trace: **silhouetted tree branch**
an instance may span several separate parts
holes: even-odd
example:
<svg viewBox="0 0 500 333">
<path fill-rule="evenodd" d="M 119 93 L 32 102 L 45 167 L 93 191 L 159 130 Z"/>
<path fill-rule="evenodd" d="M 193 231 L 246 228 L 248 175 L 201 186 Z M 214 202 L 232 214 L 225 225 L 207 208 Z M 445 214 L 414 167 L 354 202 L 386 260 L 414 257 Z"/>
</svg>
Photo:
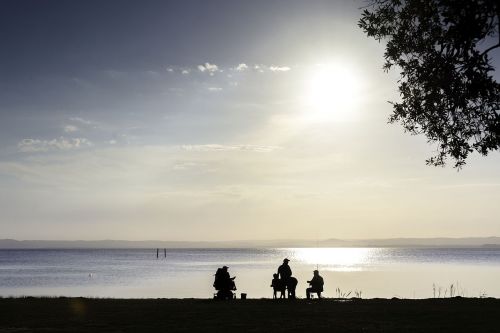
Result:
<svg viewBox="0 0 500 333">
<path fill-rule="evenodd" d="M 444 166 L 448 157 L 452 158 L 457 168 L 462 167 L 471 152 L 476 151 L 484 155 L 500 148 L 500 85 L 492 76 L 494 69 L 488 52 L 500 47 L 500 3 L 495 0 L 373 0 L 363 11 L 359 25 L 367 35 L 379 41 L 383 40 L 387 42 L 384 57 L 386 61 L 383 67 L 386 71 L 396 65 L 400 70 L 401 77 L 398 82 L 401 101 L 392 103 L 393 112 L 388 121 L 392 123 L 399 122 L 411 134 L 425 134 L 429 142 L 437 143 L 437 154 L 426 161 L 429 165 Z M 483 45 L 498 39 L 498 43 L 485 49 Z"/>
</svg>

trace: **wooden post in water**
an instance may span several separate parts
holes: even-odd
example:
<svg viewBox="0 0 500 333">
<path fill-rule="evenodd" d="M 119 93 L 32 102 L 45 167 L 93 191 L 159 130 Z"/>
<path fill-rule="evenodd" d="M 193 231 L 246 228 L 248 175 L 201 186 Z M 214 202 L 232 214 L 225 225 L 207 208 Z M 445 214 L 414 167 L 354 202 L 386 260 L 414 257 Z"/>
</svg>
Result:
<svg viewBox="0 0 500 333">
<path fill-rule="evenodd" d="M 166 259 L 166 248 L 164 248 L 164 256 Z"/>
<path fill-rule="evenodd" d="M 156 254 L 157 260 L 159 256 L 159 248 L 157 248 Z"/>
</svg>

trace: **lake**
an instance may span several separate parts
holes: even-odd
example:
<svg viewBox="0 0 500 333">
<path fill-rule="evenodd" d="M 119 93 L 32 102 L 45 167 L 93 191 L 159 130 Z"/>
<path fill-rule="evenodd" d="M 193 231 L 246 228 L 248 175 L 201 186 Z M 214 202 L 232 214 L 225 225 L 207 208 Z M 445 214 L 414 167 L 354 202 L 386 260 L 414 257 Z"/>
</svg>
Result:
<svg viewBox="0 0 500 333">
<path fill-rule="evenodd" d="M 293 274 L 299 281 L 297 292 L 298 297 L 305 297 L 305 289 L 314 269 L 318 268 L 325 281 L 325 297 L 352 296 L 359 292 L 363 298 L 383 297 L 424 298 L 450 296 L 450 294 L 471 297 L 500 297 L 500 249 L 488 248 L 449 249 L 445 248 L 278 248 L 274 249 L 166 249 L 166 257 L 162 248 L 157 259 L 155 249 L 66 249 L 0 250 L 0 296 L 68 296 L 134 298 L 213 298 L 213 275 L 218 267 L 228 265 L 231 276 L 235 275 L 238 293 L 244 292 L 251 298 L 272 297 L 270 286 L 272 275 L 285 257 L 289 258 Z"/>
</svg>

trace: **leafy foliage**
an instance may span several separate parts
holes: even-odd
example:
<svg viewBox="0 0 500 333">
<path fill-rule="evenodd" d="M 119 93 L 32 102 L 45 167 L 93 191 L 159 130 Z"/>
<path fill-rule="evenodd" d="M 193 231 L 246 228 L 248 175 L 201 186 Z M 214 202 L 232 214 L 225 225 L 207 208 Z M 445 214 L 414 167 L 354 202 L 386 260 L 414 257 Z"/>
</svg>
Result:
<svg viewBox="0 0 500 333">
<path fill-rule="evenodd" d="M 454 159 L 455 167 L 459 168 L 463 166 L 469 154 L 475 151 L 487 156 L 488 152 L 500 149 L 500 85 L 493 77 L 494 69 L 490 55 L 491 51 L 500 46 L 499 22 L 500 3 L 496 0 L 373 0 L 364 10 L 358 26 L 370 37 L 386 41 L 384 70 L 389 71 L 394 65 L 401 70 L 399 83 L 400 102 L 392 102 L 393 112 L 389 119 L 390 123 L 400 122 L 406 130 L 413 134 L 425 134 L 431 143 L 437 143 L 437 154 L 426 161 L 429 165 L 444 166 L 448 158 Z"/>
</svg>

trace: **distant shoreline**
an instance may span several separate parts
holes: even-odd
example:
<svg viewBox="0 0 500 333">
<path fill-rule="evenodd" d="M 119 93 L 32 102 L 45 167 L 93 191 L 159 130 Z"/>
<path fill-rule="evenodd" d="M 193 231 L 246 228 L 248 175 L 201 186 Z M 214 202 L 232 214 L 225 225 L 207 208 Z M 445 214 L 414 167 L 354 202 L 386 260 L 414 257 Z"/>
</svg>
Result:
<svg viewBox="0 0 500 333">
<path fill-rule="evenodd" d="M 230 241 L 169 241 L 153 240 L 139 241 L 117 240 L 46 240 L 28 240 L 0 239 L 0 249 L 144 249 L 155 248 L 186 249 L 209 248 L 213 249 L 278 248 L 322 248 L 335 247 L 352 248 L 356 247 L 373 248 L 500 248 L 500 237 L 472 237 L 468 238 L 401 238 L 346 240 L 338 239 L 328 239 L 315 241 L 311 240 L 252 240 Z"/>
</svg>

